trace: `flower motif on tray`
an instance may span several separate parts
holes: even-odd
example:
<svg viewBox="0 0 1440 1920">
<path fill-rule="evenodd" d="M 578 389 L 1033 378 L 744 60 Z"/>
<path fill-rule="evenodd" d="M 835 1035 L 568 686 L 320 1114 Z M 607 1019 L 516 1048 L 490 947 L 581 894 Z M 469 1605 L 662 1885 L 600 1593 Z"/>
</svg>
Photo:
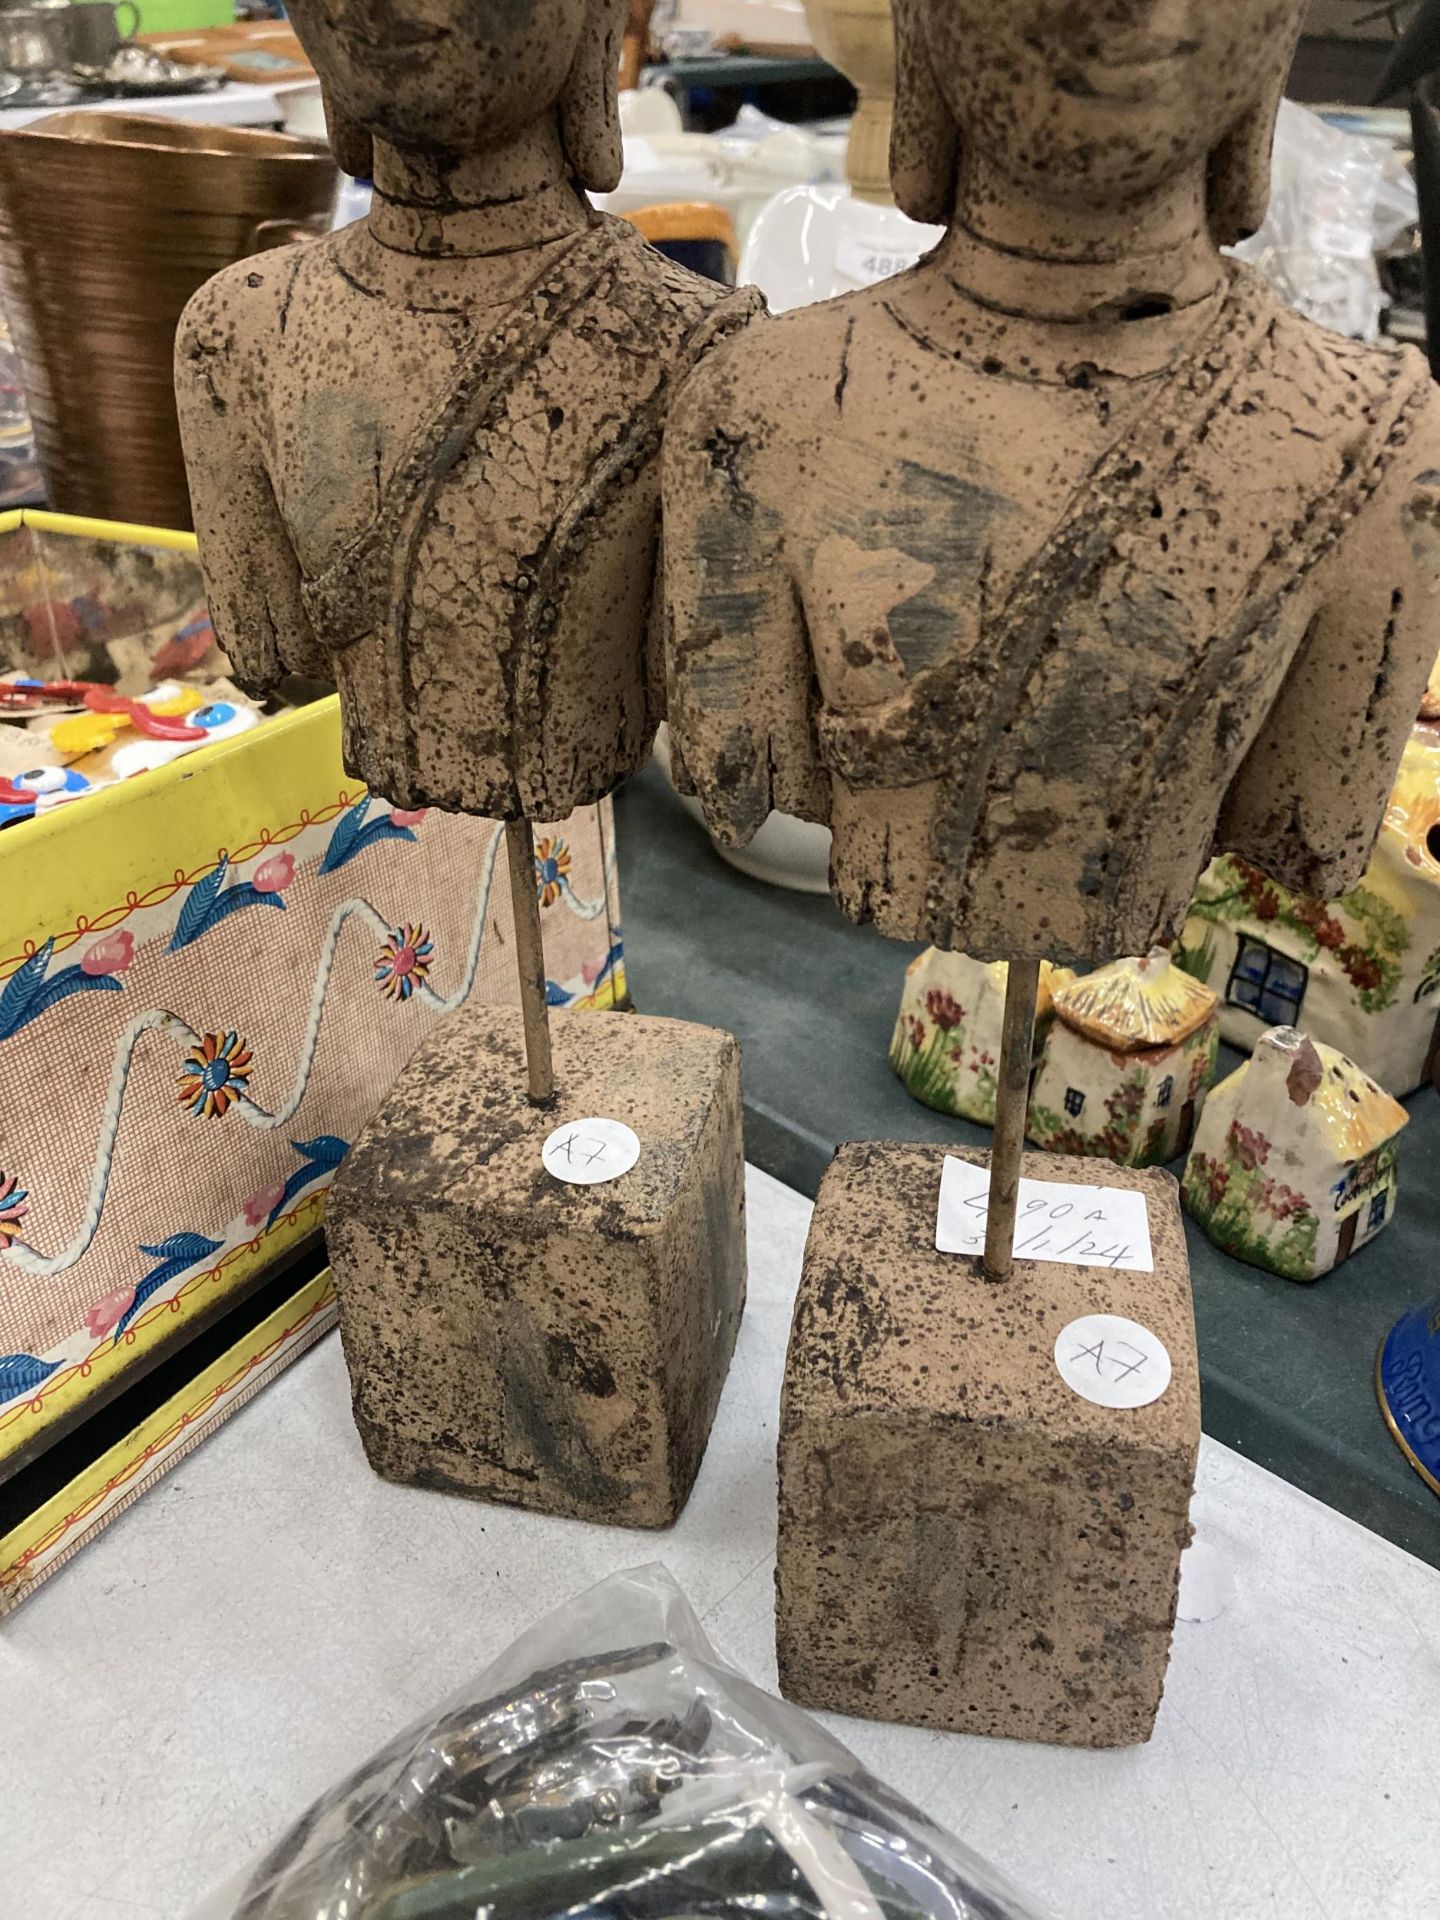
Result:
<svg viewBox="0 0 1440 1920">
<path fill-rule="evenodd" d="M 296 869 L 293 855 L 280 853 L 269 857 L 258 866 L 250 881 L 226 885 L 231 866 L 227 857 L 222 857 L 217 867 L 192 886 L 179 915 L 168 951 L 177 953 L 198 940 L 207 932 L 240 910 L 259 905 L 285 911 L 284 891 L 293 882 Z"/>
<path fill-rule="evenodd" d="M 79 963 L 82 974 L 91 978 L 107 978 L 122 973 L 130 968 L 134 955 L 134 936 L 129 930 L 121 928 L 92 943 L 83 955 Z"/>
<path fill-rule="evenodd" d="M 107 1294 L 87 1311 L 84 1317 L 84 1325 L 92 1338 L 97 1342 L 112 1334 L 134 1303 L 136 1288 L 134 1284 L 120 1287 Z"/>
<path fill-rule="evenodd" d="M 536 882 L 539 901 L 542 907 L 548 907 L 559 901 L 569 881 L 572 854 L 564 838 L 547 836 L 537 842 L 535 852 Z"/>
<path fill-rule="evenodd" d="M 296 866 L 295 857 L 288 852 L 281 852 L 271 856 L 256 867 L 250 883 L 258 893 L 280 893 L 290 886 L 295 876 Z"/>
<path fill-rule="evenodd" d="M 153 1295 L 175 1278 L 221 1251 L 223 1243 L 195 1232 L 177 1232 L 156 1245 L 140 1245 L 137 1250 L 153 1262 L 148 1272 L 132 1287 L 119 1289 L 92 1309 L 85 1322 L 97 1339 L 113 1331 L 116 1346 Z"/>
<path fill-rule="evenodd" d="M 19 1186 L 17 1177 L 0 1171 L 0 1249 L 8 1246 L 17 1236 L 20 1222 L 27 1212 L 28 1192 Z"/>
<path fill-rule="evenodd" d="M 11 1037 L 64 999 L 83 991 L 122 991 L 122 981 L 117 977 L 131 966 L 134 950 L 133 935 L 122 929 L 92 943 L 78 963 L 67 964 L 52 974 L 48 971 L 55 947 L 54 937 L 47 938 L 0 987 L 0 1040 Z"/>
<path fill-rule="evenodd" d="M 44 1383 L 62 1364 L 58 1361 L 47 1361 L 26 1352 L 0 1354 L 0 1404 L 32 1391 Z"/>
<path fill-rule="evenodd" d="M 433 958 L 433 942 L 421 924 L 407 924 L 395 929 L 382 947 L 374 965 L 374 980 L 385 995 L 393 1000 L 408 1001 L 428 977 Z"/>
<path fill-rule="evenodd" d="M 209 1118 L 221 1118 L 247 1088 L 252 1054 L 247 1044 L 232 1030 L 222 1034 L 205 1034 L 186 1057 L 179 1083 L 181 1101 L 193 1114 Z"/>
<path fill-rule="evenodd" d="M 260 1190 L 250 1196 L 245 1202 L 243 1213 L 246 1224 L 253 1228 L 266 1224 L 284 1197 L 284 1184 L 278 1182 L 271 1186 Z"/>
<path fill-rule="evenodd" d="M 393 810 L 372 819 L 368 817 L 373 798 L 366 794 L 337 821 L 318 870 L 322 875 L 336 871 L 369 847 L 381 841 L 395 839 L 413 843 L 416 838 L 414 829 L 424 817 L 426 808 Z"/>
<path fill-rule="evenodd" d="M 300 1158 L 301 1164 L 293 1170 L 279 1191 L 266 1222 L 267 1227 L 273 1224 L 304 1190 L 331 1179 L 349 1150 L 349 1143 L 337 1136 L 321 1135 L 307 1141 L 290 1141 L 291 1148 Z"/>
</svg>

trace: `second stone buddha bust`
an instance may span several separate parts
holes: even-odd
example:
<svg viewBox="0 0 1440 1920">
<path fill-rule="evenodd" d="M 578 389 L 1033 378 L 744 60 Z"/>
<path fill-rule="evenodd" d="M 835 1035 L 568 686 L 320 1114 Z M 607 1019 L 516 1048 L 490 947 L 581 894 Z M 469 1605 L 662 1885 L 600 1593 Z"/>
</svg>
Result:
<svg viewBox="0 0 1440 1920">
<path fill-rule="evenodd" d="M 1237 850 L 1289 885 L 1332 898 L 1361 873 L 1433 653 L 1440 502 L 1440 406 L 1418 355 L 1364 348 L 1301 321 L 1219 250 L 1263 217 L 1274 116 L 1302 8 L 1298 0 L 1080 0 L 1062 10 L 1047 0 L 895 0 L 900 75 L 891 169 L 900 206 L 949 230 L 935 253 L 898 279 L 759 325 L 699 368 L 674 409 L 665 455 L 672 734 L 715 832 L 743 844 L 775 805 L 833 826 L 832 888 L 851 917 L 987 959 L 1038 953 L 1066 963 L 1141 953 L 1173 936 L 1212 846 Z"/>
<path fill-rule="evenodd" d="M 601 797 L 646 757 L 660 706 L 652 649 L 661 431 L 674 383 L 718 334 L 746 320 L 757 304 L 678 269 L 584 197 L 617 184 L 621 163 L 615 82 L 626 0 L 529 0 L 522 5 L 449 0 L 296 0 L 292 20 L 322 80 L 333 145 L 346 170 L 375 179 L 369 218 L 327 238 L 265 255 L 217 277 L 191 303 L 177 342 L 177 384 L 197 529 L 217 633 L 246 685 L 262 691 L 288 670 L 332 678 L 341 691 L 347 768 L 396 805 L 434 805 L 497 817 L 555 819 Z"/>
</svg>

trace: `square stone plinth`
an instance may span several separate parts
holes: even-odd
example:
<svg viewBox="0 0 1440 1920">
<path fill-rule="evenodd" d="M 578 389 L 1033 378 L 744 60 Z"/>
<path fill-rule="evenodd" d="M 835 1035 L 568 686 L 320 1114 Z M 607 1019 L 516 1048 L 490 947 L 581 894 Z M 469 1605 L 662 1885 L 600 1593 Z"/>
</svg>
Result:
<svg viewBox="0 0 1440 1920">
<path fill-rule="evenodd" d="M 551 1513 L 635 1527 L 666 1527 L 681 1513 L 703 1455 L 743 1311 L 746 1278 L 739 1047 L 729 1034 L 683 1022 L 607 1012 L 551 1013 L 556 1100 L 542 1110 L 527 1101 L 521 1016 L 514 1008 L 476 1007 L 448 1017 L 414 1058 L 346 1160 L 327 1202 L 327 1233 L 357 1426 L 372 1467 L 389 1479 Z M 563 1183 L 542 1165 L 543 1142 L 564 1121 L 596 1117 L 625 1122 L 642 1143 L 638 1163 L 618 1179 L 590 1186 Z"/>
<path fill-rule="evenodd" d="M 1198 1367 L 1188 1270 L 1176 1183 L 1169 1174 L 1036 1153 L 1024 1156 L 1028 1178 L 1135 1188 L 1147 1199 L 1155 1271 L 1140 1273 L 1019 1259 L 1008 1283 L 986 1282 L 977 1257 L 935 1251 L 937 1205 L 945 1153 L 984 1165 L 987 1156 L 939 1146 L 870 1143 L 842 1146 L 823 1179 L 811 1224 L 787 1358 L 781 1417 L 777 1639 L 782 1692 L 806 1706 L 948 1730 L 1096 1747 L 1143 1741 L 1151 1734 L 1166 1670 L 1200 1436 Z M 1056 1370 L 1056 1338 L 1074 1320 L 1098 1312 L 1135 1319 L 1165 1343 L 1174 1370 L 1168 1391 L 1144 1408 L 1108 1409 L 1079 1396 Z"/>
</svg>

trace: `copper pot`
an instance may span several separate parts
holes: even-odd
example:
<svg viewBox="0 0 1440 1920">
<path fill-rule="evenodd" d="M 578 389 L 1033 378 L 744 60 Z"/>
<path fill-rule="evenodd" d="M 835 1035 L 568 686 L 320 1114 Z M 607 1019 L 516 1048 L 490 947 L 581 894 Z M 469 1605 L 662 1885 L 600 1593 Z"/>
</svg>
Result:
<svg viewBox="0 0 1440 1920">
<path fill-rule="evenodd" d="M 64 111 L 0 137 L 0 285 L 22 366 L 40 461 L 52 503 L 63 512 L 187 529 L 191 518 L 173 396 L 172 355 L 176 325 L 190 295 L 219 269 L 269 244 L 327 226 L 338 178 L 332 156 L 323 144 L 272 133 L 194 125 L 138 115 Z"/>
</svg>

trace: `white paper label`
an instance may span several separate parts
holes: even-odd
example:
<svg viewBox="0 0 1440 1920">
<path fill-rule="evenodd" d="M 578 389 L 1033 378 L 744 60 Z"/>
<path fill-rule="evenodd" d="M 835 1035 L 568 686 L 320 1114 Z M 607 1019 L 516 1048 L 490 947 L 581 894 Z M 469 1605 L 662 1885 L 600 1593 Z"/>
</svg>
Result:
<svg viewBox="0 0 1440 1920">
<path fill-rule="evenodd" d="M 921 249 L 908 250 L 898 249 L 882 241 L 872 244 L 861 236 L 846 233 L 837 241 L 835 253 L 836 273 L 854 286 L 869 286 L 885 280 L 916 265 L 921 255 Z"/>
<path fill-rule="evenodd" d="M 589 1117 L 565 1123 L 550 1133 L 542 1147 L 542 1159 L 546 1170 L 558 1179 L 572 1184 L 593 1185 L 617 1179 L 635 1167 L 642 1149 L 638 1137 L 628 1125 L 608 1118 Z"/>
<path fill-rule="evenodd" d="M 1111 1409 L 1136 1409 L 1160 1399 L 1170 1384 L 1172 1370 L 1169 1352 L 1157 1336 L 1142 1324 L 1122 1316 L 1098 1313 L 1071 1320 L 1058 1337 L 1054 1349 L 1055 1364 L 1067 1386 L 1089 1402 Z"/>
<path fill-rule="evenodd" d="M 1154 1270 L 1145 1195 L 1131 1189 L 1040 1181 L 1021 1177 L 1013 1245 L 1014 1257 L 1081 1266 L 1098 1266 L 1143 1272 Z M 941 1253 L 983 1252 L 990 1183 L 990 1168 L 947 1156 L 943 1166 L 935 1244 Z"/>
<path fill-rule="evenodd" d="M 1309 223 L 1307 238 L 1310 249 L 1324 256 L 1354 259 L 1367 259 L 1373 254 L 1373 246 L 1367 225 L 1363 227 L 1349 221 L 1317 218 Z"/>
</svg>

